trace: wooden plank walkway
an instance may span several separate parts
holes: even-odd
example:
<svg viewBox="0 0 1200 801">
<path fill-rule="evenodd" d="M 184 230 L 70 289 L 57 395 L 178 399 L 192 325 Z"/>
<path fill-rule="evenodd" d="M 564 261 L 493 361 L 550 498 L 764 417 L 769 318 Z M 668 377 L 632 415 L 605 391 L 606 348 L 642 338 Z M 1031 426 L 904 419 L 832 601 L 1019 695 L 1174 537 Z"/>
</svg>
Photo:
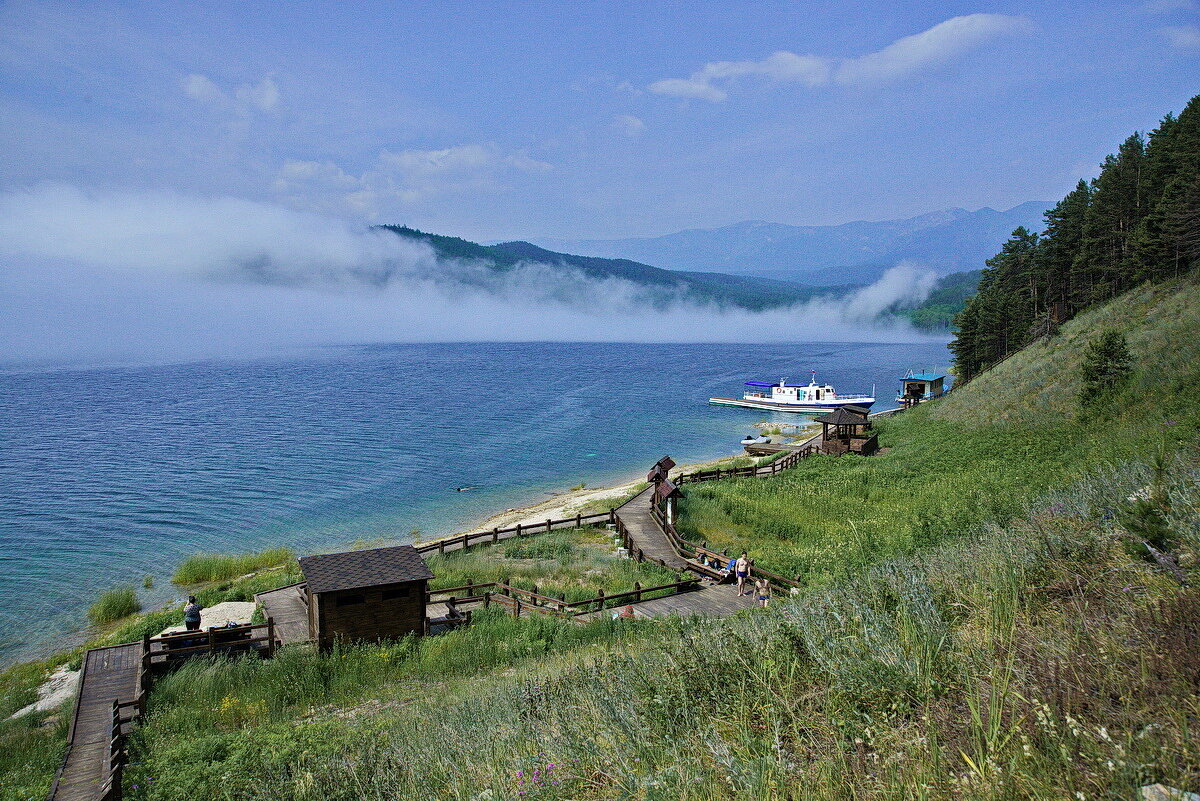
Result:
<svg viewBox="0 0 1200 801">
<path fill-rule="evenodd" d="M 671 615 L 723 617 L 757 605 L 752 596 L 738 596 L 734 584 L 703 584 L 696 590 L 661 598 L 623 605 L 581 615 L 578 619 L 585 622 L 618 614 L 627 607 L 631 607 L 636 617 L 657 618 Z"/>
<path fill-rule="evenodd" d="M 254 595 L 256 602 L 262 606 L 264 615 L 274 621 L 275 634 L 281 645 L 306 642 L 311 640 L 308 622 L 308 609 L 303 590 L 303 583 L 299 583 Z"/>
<path fill-rule="evenodd" d="M 651 497 L 654 491 L 653 487 L 649 487 L 617 509 L 616 514 L 625 528 L 634 547 L 640 550 L 645 558 L 673 569 L 682 571 L 691 569 L 689 563 L 677 554 L 671 545 L 670 541 L 651 514 Z"/>
<path fill-rule="evenodd" d="M 85 657 L 75 710 L 68 737 L 68 750 L 62 771 L 50 797 L 50 801 L 94 801 L 100 794 L 102 783 L 108 778 L 113 700 L 123 703 L 134 702 L 138 695 L 138 678 L 141 665 L 142 642 L 89 650 Z"/>
</svg>

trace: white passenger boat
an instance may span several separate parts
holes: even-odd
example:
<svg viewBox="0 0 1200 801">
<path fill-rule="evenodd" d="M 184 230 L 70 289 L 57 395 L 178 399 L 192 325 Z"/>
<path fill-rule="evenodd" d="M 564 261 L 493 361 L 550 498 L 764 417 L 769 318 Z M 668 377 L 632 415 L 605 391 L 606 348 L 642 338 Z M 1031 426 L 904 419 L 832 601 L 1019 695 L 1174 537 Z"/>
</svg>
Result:
<svg viewBox="0 0 1200 801">
<path fill-rule="evenodd" d="M 776 383 L 757 381 L 745 381 L 746 390 L 741 398 L 713 397 L 708 400 L 712 405 L 733 406 L 764 410 L 807 413 L 824 413 L 841 407 L 854 406 L 869 409 L 876 400 L 873 395 L 859 394 L 838 394 L 830 384 L 817 384 L 814 370 L 812 379 L 808 385 L 789 385 L 785 378 Z"/>
</svg>

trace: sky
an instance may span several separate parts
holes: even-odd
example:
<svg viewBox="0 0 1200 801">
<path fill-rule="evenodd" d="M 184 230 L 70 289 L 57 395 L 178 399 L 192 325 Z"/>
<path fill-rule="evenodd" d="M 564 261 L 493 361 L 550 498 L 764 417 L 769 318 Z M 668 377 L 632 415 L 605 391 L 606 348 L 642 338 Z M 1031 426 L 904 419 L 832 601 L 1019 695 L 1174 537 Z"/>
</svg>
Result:
<svg viewBox="0 0 1200 801">
<path fill-rule="evenodd" d="M 804 225 L 905 217 L 948 207 L 1006 208 L 1027 200 L 1057 200 L 1133 130 L 1148 130 L 1200 89 L 1200 10 L 1192 0 L 1069 3 L 1037 2 L 718 3 L 536 2 L 243 2 L 57 3 L 15 1 L 0 6 L 0 194 L 76 193 L 86 196 L 238 200 L 356 223 L 399 223 L 476 240 L 649 236 L 757 219 Z"/>
</svg>

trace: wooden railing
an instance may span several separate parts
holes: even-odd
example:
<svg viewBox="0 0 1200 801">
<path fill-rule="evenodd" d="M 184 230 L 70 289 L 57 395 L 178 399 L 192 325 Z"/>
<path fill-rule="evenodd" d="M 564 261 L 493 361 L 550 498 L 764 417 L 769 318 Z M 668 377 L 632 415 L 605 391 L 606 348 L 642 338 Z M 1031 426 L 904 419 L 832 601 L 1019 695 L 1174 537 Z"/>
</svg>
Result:
<svg viewBox="0 0 1200 801">
<path fill-rule="evenodd" d="M 148 673 L 156 657 L 164 657 L 168 663 L 183 657 L 252 649 L 261 643 L 265 643 L 265 656 L 272 656 L 278 646 L 273 618 L 267 618 L 266 623 L 214 628 L 207 631 L 187 631 L 153 637 L 146 635 L 143 639 L 142 662 L 142 673 Z M 266 631 L 261 636 L 255 636 L 255 631 Z M 185 646 L 184 643 L 199 643 Z"/>
<path fill-rule="evenodd" d="M 573 528 L 613 522 L 615 514 L 611 511 L 588 514 L 578 514 L 572 517 L 557 520 L 549 519 L 544 522 L 529 524 L 518 524 L 512 527 L 494 528 L 489 531 L 469 533 L 420 544 L 414 544 L 414 548 L 421 553 L 445 553 L 446 549 L 457 547 L 465 551 L 472 545 L 493 543 L 512 537 L 521 537 L 539 533 L 547 533 L 555 529 Z"/>
<path fill-rule="evenodd" d="M 757 465 L 729 468 L 717 468 L 710 470 L 702 470 L 682 475 L 673 480 L 677 485 L 740 477 L 773 476 L 798 464 L 801 460 L 819 454 L 819 448 L 811 442 L 787 454 L 764 465 Z"/>
<path fill-rule="evenodd" d="M 633 589 L 625 592 L 608 595 L 601 592 L 595 597 L 578 601 L 566 601 L 564 596 L 554 597 L 530 590 L 513 586 L 505 582 L 470 583 L 460 586 L 429 591 L 427 595 L 427 603 L 445 602 L 451 605 L 473 603 L 481 603 L 485 608 L 494 603 L 504 605 L 516 616 L 520 616 L 523 611 L 567 617 L 575 617 L 616 605 L 639 602 L 656 593 L 664 593 L 654 597 L 661 598 L 695 589 L 699 578 L 689 577 L 679 581 L 645 588 L 635 581 Z"/>
</svg>

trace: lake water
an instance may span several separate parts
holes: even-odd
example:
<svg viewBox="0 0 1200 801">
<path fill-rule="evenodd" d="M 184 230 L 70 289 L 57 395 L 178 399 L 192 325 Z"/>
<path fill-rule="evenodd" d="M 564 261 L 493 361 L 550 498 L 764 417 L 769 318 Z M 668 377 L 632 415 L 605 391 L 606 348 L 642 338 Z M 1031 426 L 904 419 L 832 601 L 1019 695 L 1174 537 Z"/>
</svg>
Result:
<svg viewBox="0 0 1200 801">
<path fill-rule="evenodd" d="M 147 608 L 176 598 L 168 577 L 181 559 L 197 551 L 239 552 L 286 545 L 301 553 L 381 538 L 404 541 L 460 531 L 496 511 L 541 500 L 582 482 L 594 487 L 635 478 L 666 453 L 682 464 L 735 453 L 738 440 L 767 413 L 707 405 L 708 396 L 738 394 L 745 379 L 808 381 L 810 369 L 843 392 L 878 390 L 878 409 L 889 407 L 906 368 L 945 368 L 948 355 L 943 344 L 680 345 L 534 343 L 366 346 L 323 349 L 278 358 L 119 368 L 0 371 L 0 663 L 41 653 L 78 639 L 87 606 L 102 589 L 153 575 L 156 588 L 141 593 Z"/>
</svg>

